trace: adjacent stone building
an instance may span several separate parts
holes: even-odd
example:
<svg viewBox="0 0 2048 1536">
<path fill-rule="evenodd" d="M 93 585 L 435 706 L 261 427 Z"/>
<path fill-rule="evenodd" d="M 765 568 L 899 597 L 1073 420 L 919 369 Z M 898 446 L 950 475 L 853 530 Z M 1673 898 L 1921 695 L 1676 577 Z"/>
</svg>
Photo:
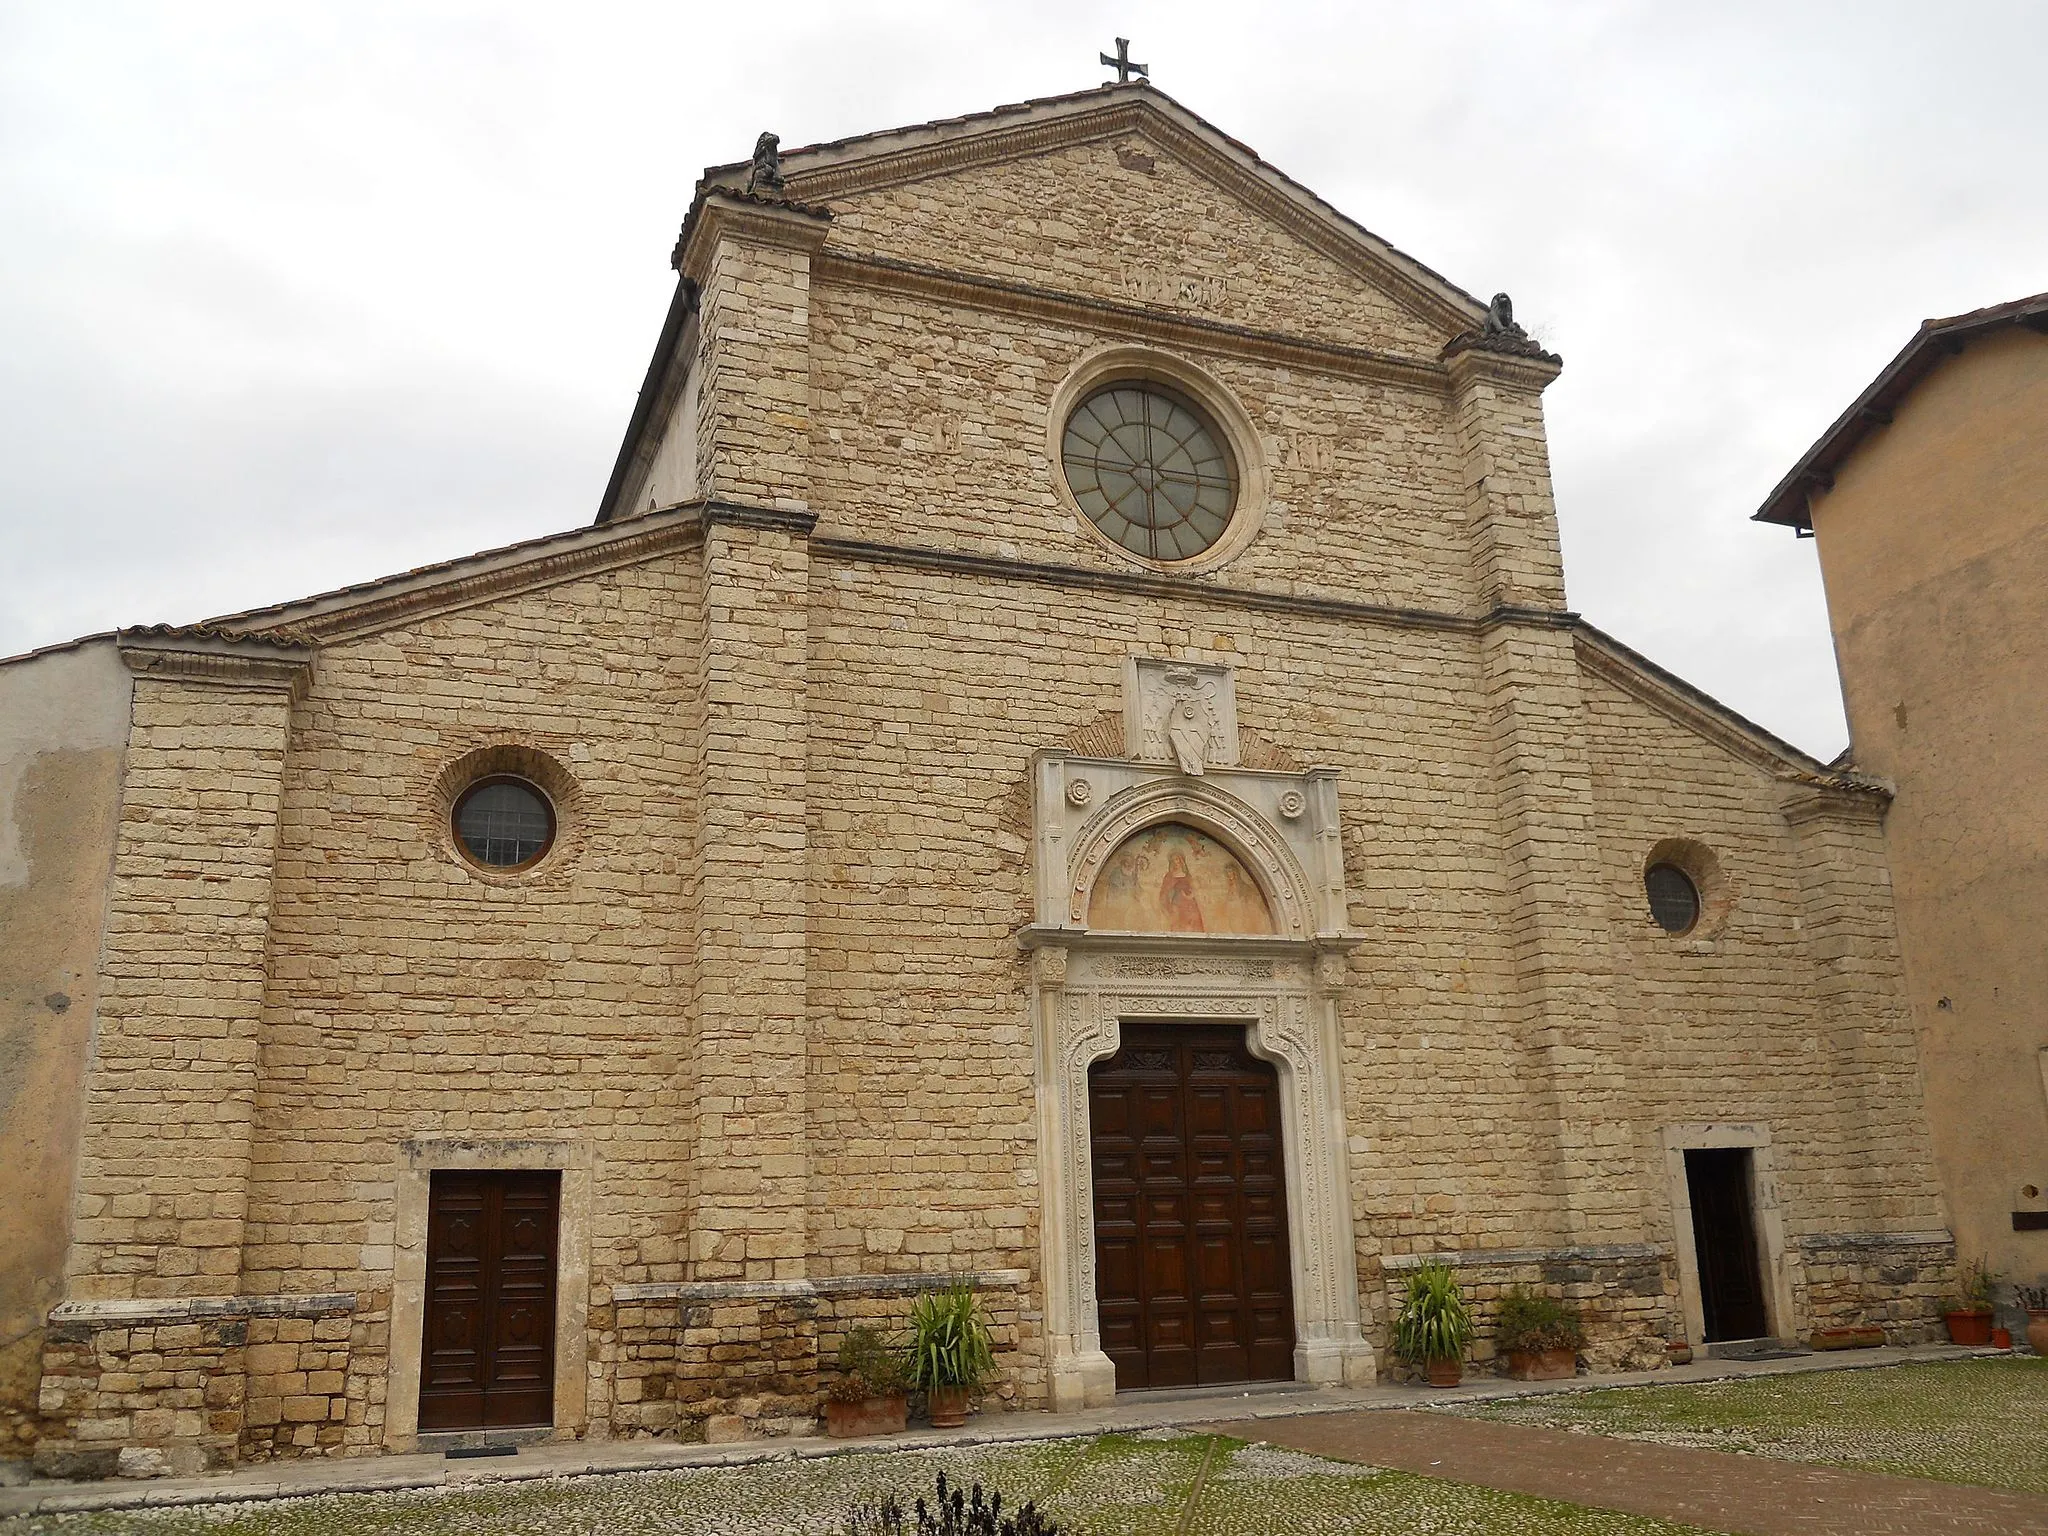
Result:
<svg viewBox="0 0 2048 1536">
<path fill-rule="evenodd" d="M 5 1048 L 41 1086 L 5 1109 L 3 1307 L 19 1442 L 50 1468 L 157 1469 L 413 1446 L 435 1431 L 536 1426 L 560 1436 L 798 1432 L 811 1424 L 838 1336 L 945 1276 L 973 1275 L 998 1327 L 1006 1404 L 1077 1407 L 1134 1387 L 1283 1378 L 1359 1384 L 1388 1369 L 1389 1308 L 1425 1257 L 1448 1256 L 1483 1310 L 1518 1281 L 1580 1301 L 1594 1367 L 1661 1362 L 1667 1345 L 1869 1321 L 1920 1338 L 1953 1271 L 1894 933 L 1879 784 L 1805 757 L 1588 626 L 1566 609 L 1540 401 L 1560 365 L 1513 322 L 1349 220 L 1147 84 L 1135 83 L 726 166 L 706 175 L 677 244 L 678 290 L 594 526 L 193 628 L 126 630 L 1 667 Z"/>
<path fill-rule="evenodd" d="M 2048 1285 L 2048 952 L 2030 919 L 2048 900 L 2048 519 L 2048 293 L 1926 323 L 1788 474 L 1756 516 L 1816 537 L 1852 738 L 1846 758 L 1896 790 L 1886 829 L 1910 1002 L 1918 1031 L 1936 1154 L 1962 1253 L 2021 1283 Z"/>
</svg>

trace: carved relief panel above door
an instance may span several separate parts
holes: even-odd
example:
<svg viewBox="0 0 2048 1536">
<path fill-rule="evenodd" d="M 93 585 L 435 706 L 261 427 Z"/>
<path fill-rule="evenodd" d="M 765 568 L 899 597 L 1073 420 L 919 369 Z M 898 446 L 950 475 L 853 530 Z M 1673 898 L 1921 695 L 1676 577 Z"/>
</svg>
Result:
<svg viewBox="0 0 2048 1536">
<path fill-rule="evenodd" d="M 1125 668 L 1125 755 L 1113 759 L 1052 750 L 1039 753 L 1034 768 L 1035 930 L 1223 931 L 1188 918 L 1190 892 L 1167 888 L 1161 878 L 1198 883 L 1197 859 L 1184 848 L 1181 869 L 1163 852 L 1165 874 L 1140 895 L 1181 915 L 1172 921 L 1104 920 L 1144 905 L 1119 898 L 1090 907 L 1097 880 L 1133 862 L 1115 857 L 1128 841 L 1155 828 L 1170 828 L 1195 850 L 1214 844 L 1219 881 L 1244 876 L 1244 892 L 1218 891 L 1234 914 L 1227 930 L 1302 941 L 1349 939 L 1336 772 L 1327 768 L 1290 771 L 1241 767 L 1234 674 L 1228 665 L 1133 657 Z"/>
</svg>

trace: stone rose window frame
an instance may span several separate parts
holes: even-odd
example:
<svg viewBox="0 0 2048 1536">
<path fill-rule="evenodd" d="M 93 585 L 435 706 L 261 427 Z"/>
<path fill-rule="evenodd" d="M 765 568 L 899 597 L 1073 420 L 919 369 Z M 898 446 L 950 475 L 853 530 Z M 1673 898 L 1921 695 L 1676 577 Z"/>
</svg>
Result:
<svg viewBox="0 0 2048 1536">
<path fill-rule="evenodd" d="M 1262 528 L 1270 493 L 1266 456 L 1260 433 L 1235 393 L 1214 375 L 1188 359 L 1154 348 L 1120 344 L 1102 347 L 1083 356 L 1055 392 L 1048 411 L 1046 449 L 1050 477 L 1057 498 L 1082 534 L 1118 561 L 1154 571 L 1189 574 L 1214 570 L 1240 555 Z M 1075 412 L 1098 392 L 1121 383 L 1151 384 L 1194 405 L 1218 434 L 1234 463 L 1237 495 L 1226 526 L 1218 539 L 1195 555 L 1173 560 L 1155 559 L 1132 550 L 1099 528 L 1069 488 L 1064 467 L 1067 427 Z"/>
<path fill-rule="evenodd" d="M 1098 1313 L 1088 1068 L 1118 1051 L 1125 1022 L 1241 1025 L 1251 1054 L 1273 1063 L 1279 1078 L 1296 1338 L 1294 1380 L 1329 1386 L 1368 1386 L 1377 1376 L 1374 1352 L 1362 1332 L 1337 1005 L 1357 935 L 1350 932 L 1335 770 L 1278 771 L 1237 768 L 1235 706 L 1229 668 L 1135 660 L 1127 667 L 1127 737 L 1141 755 L 1121 760 L 1045 750 L 1034 759 L 1035 919 L 1019 936 L 1031 959 L 1030 998 L 1036 1056 L 1042 1259 L 1051 1403 L 1060 1412 L 1105 1404 L 1115 1396 L 1115 1367 L 1102 1348 Z M 1275 924 L 1271 936 L 1104 932 L 1087 925 L 1093 885 L 1115 850 L 1135 832 L 1166 822 L 1186 824 L 1222 842 L 1260 882 Z M 1209 735 L 1171 747 L 1144 724 L 1189 698 L 1201 700 Z M 1145 760 L 1147 748 L 1176 754 L 1170 761 Z"/>
</svg>

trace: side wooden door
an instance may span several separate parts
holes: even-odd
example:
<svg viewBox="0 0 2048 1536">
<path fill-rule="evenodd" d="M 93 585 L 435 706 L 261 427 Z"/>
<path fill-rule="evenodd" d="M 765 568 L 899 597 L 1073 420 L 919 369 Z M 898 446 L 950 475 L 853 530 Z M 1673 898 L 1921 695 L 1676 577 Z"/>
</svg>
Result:
<svg viewBox="0 0 2048 1536">
<path fill-rule="evenodd" d="M 1685 1159 L 1703 1311 L 1704 1343 L 1760 1338 L 1768 1331 L 1750 1187 L 1752 1153 L 1746 1148 L 1687 1149 Z"/>
<path fill-rule="evenodd" d="M 553 1171 L 486 1172 L 434 1172 L 431 1185 L 419 1427 L 425 1431 L 549 1425 L 553 1418 L 554 1338 L 560 1173 Z"/>
</svg>

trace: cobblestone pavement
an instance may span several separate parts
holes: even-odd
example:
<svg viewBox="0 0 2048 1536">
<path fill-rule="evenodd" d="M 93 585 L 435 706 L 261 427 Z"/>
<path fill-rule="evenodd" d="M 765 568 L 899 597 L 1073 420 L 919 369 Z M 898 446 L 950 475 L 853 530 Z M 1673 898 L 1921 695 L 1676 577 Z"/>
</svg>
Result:
<svg viewBox="0 0 2048 1536">
<path fill-rule="evenodd" d="M 2048 1497 L 1789 1463 L 1721 1452 L 1659 1445 L 1532 1426 L 1483 1422 L 1430 1412 L 1378 1412 L 1246 1421 L 1205 1426 L 1215 1432 L 1334 1458 L 1750 1536 L 2048 1536 Z"/>
<path fill-rule="evenodd" d="M 38 1515 L 0 1522 L 0 1536 L 62 1532 L 64 1536 L 835 1536 L 854 1502 L 929 1490 L 935 1474 L 1000 1486 L 1013 1503 L 1030 1497 L 1079 1536 L 1704 1536 L 1688 1527 L 1622 1513 L 1590 1510 L 1515 1493 L 1334 1462 L 1279 1448 L 1159 1430 L 1133 1435 L 782 1460 L 721 1469 L 557 1479 L 161 1509 Z"/>
</svg>

